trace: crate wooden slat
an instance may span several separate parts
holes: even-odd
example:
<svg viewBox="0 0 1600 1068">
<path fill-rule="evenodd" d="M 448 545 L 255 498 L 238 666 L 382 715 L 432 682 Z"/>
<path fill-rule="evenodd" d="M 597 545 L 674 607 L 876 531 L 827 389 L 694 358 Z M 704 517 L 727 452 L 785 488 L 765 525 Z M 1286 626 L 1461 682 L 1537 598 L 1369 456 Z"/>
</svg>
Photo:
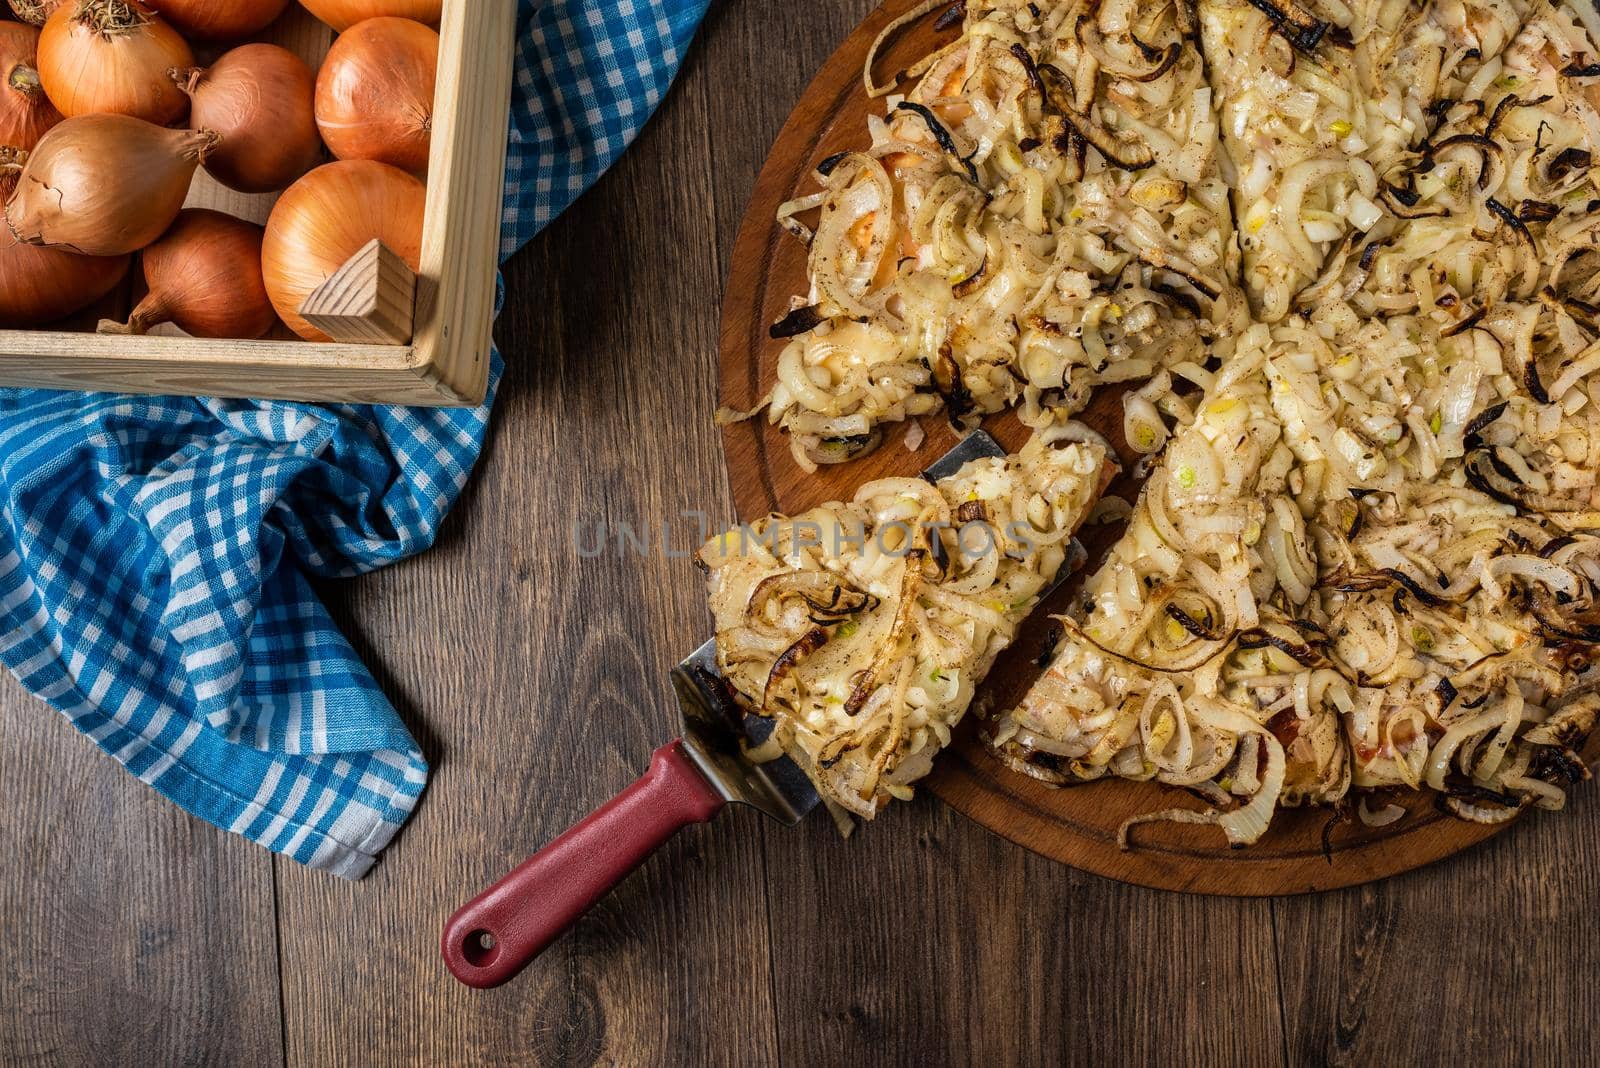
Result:
<svg viewBox="0 0 1600 1068">
<path fill-rule="evenodd" d="M 515 6 L 510 0 L 445 0 L 421 261 L 417 283 L 413 341 L 408 345 L 312 344 L 285 336 L 250 342 L 193 339 L 170 330 L 146 337 L 115 336 L 65 330 L 0 330 L 0 385 L 69 389 L 423 405 L 479 404 L 486 393 L 504 172 Z M 263 37 L 296 52 L 316 69 L 334 36 L 297 4 Z M 216 184 L 201 171 L 187 202 L 264 223 L 275 197 L 242 195 Z M 76 321 L 92 326 L 95 310 Z"/>
</svg>

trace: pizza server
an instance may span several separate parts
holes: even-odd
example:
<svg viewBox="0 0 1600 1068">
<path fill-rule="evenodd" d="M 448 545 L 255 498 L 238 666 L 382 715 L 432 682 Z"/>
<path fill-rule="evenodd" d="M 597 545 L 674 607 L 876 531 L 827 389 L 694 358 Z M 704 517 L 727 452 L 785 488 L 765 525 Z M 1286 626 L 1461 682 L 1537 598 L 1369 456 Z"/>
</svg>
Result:
<svg viewBox="0 0 1600 1068">
<path fill-rule="evenodd" d="M 731 699 L 718 672 L 714 640 L 706 642 L 670 673 L 681 711 L 682 737 L 655 750 L 649 769 L 627 788 L 457 911 L 445 926 L 441 948 L 449 971 L 463 983 L 478 988 L 496 987 L 511 979 L 677 832 L 690 824 L 708 821 L 730 802 L 747 804 L 785 825 L 795 825 L 820 802 L 817 792 L 802 771 L 786 757 L 758 765 L 746 756 L 746 746 L 760 745 L 775 727 L 769 719 L 744 715 Z M 1005 450 L 984 431 L 975 431 L 922 474 L 935 483 L 974 459 L 1006 456 Z"/>
</svg>

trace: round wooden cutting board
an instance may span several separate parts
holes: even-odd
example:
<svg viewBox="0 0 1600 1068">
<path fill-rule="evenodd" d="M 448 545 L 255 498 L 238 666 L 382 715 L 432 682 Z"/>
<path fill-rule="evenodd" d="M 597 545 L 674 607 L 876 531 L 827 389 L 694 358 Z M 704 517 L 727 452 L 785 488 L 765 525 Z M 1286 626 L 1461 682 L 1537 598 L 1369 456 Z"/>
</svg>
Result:
<svg viewBox="0 0 1600 1068">
<path fill-rule="evenodd" d="M 1407 817 L 1382 828 L 1369 828 L 1352 819 L 1330 825 L 1331 809 L 1281 810 L 1264 840 L 1247 849 L 1229 850 L 1217 828 L 1166 824 L 1139 826 L 1131 851 L 1118 848 L 1116 830 L 1129 816 L 1175 806 L 1203 807 L 1186 792 L 1147 783 L 1109 781 L 1055 790 L 999 764 L 980 740 L 981 718 L 972 713 L 924 786 L 977 823 L 1044 856 L 1111 878 L 1162 889 L 1241 896 L 1299 893 L 1354 885 L 1411 870 L 1478 843 L 1504 828 L 1465 823 L 1437 810 L 1430 798 L 1415 794 L 1384 799 L 1405 805 Z M 788 312 L 790 296 L 807 293 L 805 249 L 773 221 L 780 203 L 816 190 L 812 172 L 819 161 L 837 151 L 865 146 L 868 106 L 883 114 L 883 102 L 866 100 L 861 72 L 870 43 L 892 19 L 915 6 L 915 0 L 888 0 L 845 41 L 813 80 L 782 130 L 761 173 L 738 235 L 722 317 L 720 349 L 721 400 L 729 409 L 748 410 L 770 388 L 782 342 L 768 339 L 768 326 Z M 724 429 L 726 456 L 738 512 L 746 520 L 774 511 L 794 514 L 829 500 L 850 499 L 859 483 L 888 475 L 914 475 L 960 440 L 941 415 L 922 419 L 926 439 L 915 453 L 904 447 L 905 426 L 887 428 L 882 446 L 865 458 L 807 475 L 793 462 L 786 438 L 762 417 Z M 1016 644 L 997 662 L 974 707 L 1004 708 L 1014 704 L 1041 671 L 1036 665 L 1050 613 L 1060 613 L 1118 531 L 1091 527 L 1081 537 L 1090 551 L 1090 564 L 1031 617 Z M 932 14 L 901 30 L 880 54 L 875 71 L 880 81 L 958 34 L 957 28 L 938 31 Z M 1106 389 L 1080 417 L 1121 448 L 1121 395 Z M 1011 415 L 991 416 L 984 427 L 1009 449 L 1020 448 L 1029 433 Z M 1132 501 L 1138 488 L 1124 477 L 1110 491 Z"/>
</svg>

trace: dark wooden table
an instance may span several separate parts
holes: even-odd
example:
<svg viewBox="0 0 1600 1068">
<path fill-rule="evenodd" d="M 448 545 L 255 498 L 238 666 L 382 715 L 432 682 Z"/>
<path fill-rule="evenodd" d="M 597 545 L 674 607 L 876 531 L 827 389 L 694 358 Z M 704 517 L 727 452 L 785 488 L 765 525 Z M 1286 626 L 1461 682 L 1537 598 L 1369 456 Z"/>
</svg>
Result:
<svg viewBox="0 0 1600 1068">
<path fill-rule="evenodd" d="M 1600 961 L 1593 932 L 1600 895 L 1600 785 L 1580 788 L 1568 814 L 1532 818 L 1481 849 L 1381 885 L 1293 900 L 1214 900 L 1134 889 L 1063 868 L 1003 842 L 926 797 L 899 807 L 847 843 L 822 818 L 786 832 L 741 809 L 683 835 L 512 986 L 479 994 L 453 983 L 436 954 L 440 923 L 458 904 L 627 783 L 675 728 L 665 670 L 698 642 L 709 623 L 692 563 L 656 552 L 584 558 L 574 548 L 574 522 L 647 525 L 699 508 L 721 523 L 732 515 L 712 414 L 718 303 L 734 232 L 763 155 L 806 80 L 872 1 L 809 5 L 720 0 L 660 113 L 619 167 L 510 265 L 501 340 L 510 366 L 487 459 L 433 553 L 328 592 L 337 614 L 424 745 L 436 769 L 418 814 L 372 875 L 355 885 L 307 870 L 185 816 L 120 770 L 6 676 L 0 694 L 0 1041 L 6 1064 L 549 1064 L 1324 1063 L 1575 1063 L 1599 1057 Z M 692 540 L 693 520 L 675 519 L 675 551 Z"/>
</svg>

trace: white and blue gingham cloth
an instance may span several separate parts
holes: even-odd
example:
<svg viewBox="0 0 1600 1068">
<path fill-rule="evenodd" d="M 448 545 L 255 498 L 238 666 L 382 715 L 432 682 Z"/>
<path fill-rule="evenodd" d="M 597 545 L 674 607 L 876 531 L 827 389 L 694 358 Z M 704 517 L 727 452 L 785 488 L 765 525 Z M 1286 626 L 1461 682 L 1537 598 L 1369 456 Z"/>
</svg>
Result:
<svg viewBox="0 0 1600 1068">
<path fill-rule="evenodd" d="M 429 548 L 479 456 L 502 366 L 495 353 L 489 401 L 473 411 L 120 396 L 0 389 L 0 659 L 30 691 L 47 701 L 135 775 L 189 812 L 308 865 L 353 878 L 361 876 L 413 810 L 429 769 L 417 745 L 316 596 L 310 578 L 355 576 Z M 628 145 L 664 96 L 708 0 L 520 0 L 502 249 L 508 257 L 594 181 Z"/>
</svg>

